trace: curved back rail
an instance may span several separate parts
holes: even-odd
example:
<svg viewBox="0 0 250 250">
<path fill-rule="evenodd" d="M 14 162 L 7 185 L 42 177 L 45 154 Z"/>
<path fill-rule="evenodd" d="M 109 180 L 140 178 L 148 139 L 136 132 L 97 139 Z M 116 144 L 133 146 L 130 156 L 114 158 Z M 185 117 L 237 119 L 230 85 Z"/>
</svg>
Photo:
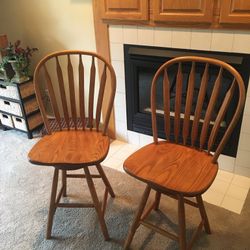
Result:
<svg viewBox="0 0 250 250">
<path fill-rule="evenodd" d="M 51 123 L 49 122 L 46 105 L 42 93 L 42 88 L 46 89 L 48 94 L 51 107 L 55 121 L 59 130 L 68 129 L 97 130 L 101 130 L 103 134 L 107 133 L 108 124 L 114 100 L 116 85 L 116 77 L 113 67 L 101 56 L 93 52 L 80 51 L 76 50 L 70 50 L 68 51 L 61 51 L 55 52 L 44 57 L 38 64 L 35 70 L 34 77 L 34 82 L 37 99 L 42 115 L 47 133 L 51 134 L 52 130 Z M 97 62 L 102 67 L 102 71 L 99 84 L 97 84 L 96 69 Z M 107 105 L 105 115 L 101 114 L 104 98 Z M 86 79 L 88 75 L 89 77 L 88 82 Z"/>
<path fill-rule="evenodd" d="M 233 99 L 237 97 L 237 103 L 235 111 L 231 116 L 230 122 L 227 124 L 222 138 L 215 149 L 215 153 L 213 157 L 213 162 L 216 162 L 232 132 L 240 116 L 244 106 L 245 100 L 245 87 L 241 76 L 233 67 L 226 63 L 216 59 L 192 56 L 180 57 L 168 61 L 159 68 L 153 79 L 151 89 L 151 100 L 152 122 L 154 141 L 157 145 L 158 141 L 157 118 L 157 108 L 156 97 L 157 87 L 160 83 L 162 77 L 163 91 L 164 127 L 167 140 L 171 141 L 170 133 L 174 133 L 174 142 L 186 145 L 188 138 L 192 147 L 197 147 L 201 150 L 207 149 L 209 154 L 215 146 L 215 140 L 218 135 L 219 128 L 222 126 L 224 118 Z M 229 85 L 227 81 L 226 90 L 222 99 L 221 93 L 223 92 L 221 87 L 226 84 L 222 81 L 226 77 L 231 80 Z M 189 65 L 189 70 L 188 74 L 184 75 L 183 70 L 184 65 Z M 218 72 L 215 79 L 210 78 L 211 68 L 213 68 L 213 72 Z M 200 79 L 196 73 L 199 66 L 199 71 L 203 67 Z M 170 79 L 169 74 L 170 71 L 175 73 L 175 77 Z M 170 91 L 175 89 L 174 97 Z M 204 109 L 205 106 L 205 114 L 202 114 Z"/>
</svg>

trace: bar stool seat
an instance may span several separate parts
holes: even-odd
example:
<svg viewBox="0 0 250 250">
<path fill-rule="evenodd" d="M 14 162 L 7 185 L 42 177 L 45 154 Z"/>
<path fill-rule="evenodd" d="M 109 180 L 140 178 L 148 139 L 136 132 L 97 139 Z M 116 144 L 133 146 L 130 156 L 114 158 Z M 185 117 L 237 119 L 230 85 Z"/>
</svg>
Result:
<svg viewBox="0 0 250 250">
<path fill-rule="evenodd" d="M 153 143 L 146 146 L 140 149 L 127 158 L 124 164 L 124 170 L 129 174 L 138 179 L 173 193 L 181 193 L 186 196 L 194 196 L 206 191 L 212 183 L 217 173 L 218 167 L 218 163 L 212 163 L 212 155 L 209 155 L 203 151 L 201 151 L 185 146 L 167 142 L 159 142 L 157 145 Z"/>
<path fill-rule="evenodd" d="M 81 168 L 85 165 L 95 165 L 103 161 L 108 153 L 110 140 L 108 136 L 104 136 L 101 132 L 93 131 L 89 131 L 74 130 L 70 131 L 61 131 L 55 132 L 50 135 L 44 136 L 31 150 L 28 155 L 30 161 L 37 164 L 46 165 L 56 166 L 61 169 L 67 168 L 68 170 L 73 169 Z"/>
</svg>

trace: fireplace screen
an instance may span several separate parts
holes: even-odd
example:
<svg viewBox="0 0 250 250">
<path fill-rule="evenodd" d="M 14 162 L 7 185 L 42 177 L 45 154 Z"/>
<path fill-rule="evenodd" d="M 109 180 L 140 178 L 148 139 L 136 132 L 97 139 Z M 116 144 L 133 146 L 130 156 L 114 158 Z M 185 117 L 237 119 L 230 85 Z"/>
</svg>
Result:
<svg viewBox="0 0 250 250">
<path fill-rule="evenodd" d="M 249 55 L 237 54 L 230 53 L 230 54 L 215 52 L 196 51 L 164 48 L 160 48 L 132 45 L 124 45 L 125 65 L 126 98 L 127 112 L 127 125 L 129 130 L 149 135 L 152 135 L 151 120 L 150 95 L 152 79 L 158 68 L 164 63 L 172 58 L 179 56 L 190 55 L 213 57 L 225 61 L 235 67 L 241 75 L 247 88 L 249 77 L 250 58 Z M 161 76 L 157 85 L 157 100 L 158 128 L 159 136 L 163 138 L 165 137 L 163 122 L 163 76 Z M 216 77 L 220 68 L 211 66 L 209 69 L 209 74 L 208 89 L 206 93 L 205 100 L 203 104 L 200 122 L 200 127 L 202 126 L 203 118 L 207 109 L 208 101 L 211 95 Z M 223 154 L 231 156 L 236 156 L 238 144 L 240 128 L 242 119 L 240 119 L 225 148 Z M 170 106 L 171 116 L 174 117 L 174 113 L 176 80 L 177 65 L 173 65 L 168 72 L 170 83 Z M 205 63 L 196 64 L 195 86 L 191 114 L 191 120 L 195 110 L 201 78 L 205 69 Z M 183 80 L 182 93 L 182 104 L 181 117 L 184 117 L 184 111 L 186 99 L 188 80 L 192 64 L 188 62 L 182 65 Z M 237 96 L 235 96 L 230 103 L 229 112 L 227 112 L 220 126 L 221 133 L 219 133 L 218 138 L 223 136 L 223 132 L 234 113 L 236 106 Z M 223 78 L 223 83 L 220 89 L 220 93 L 224 94 L 228 89 L 233 79 L 224 72 L 222 76 Z M 222 103 L 223 99 L 218 98 L 210 124 L 212 125 L 214 120 L 217 115 L 217 111 Z"/>
</svg>

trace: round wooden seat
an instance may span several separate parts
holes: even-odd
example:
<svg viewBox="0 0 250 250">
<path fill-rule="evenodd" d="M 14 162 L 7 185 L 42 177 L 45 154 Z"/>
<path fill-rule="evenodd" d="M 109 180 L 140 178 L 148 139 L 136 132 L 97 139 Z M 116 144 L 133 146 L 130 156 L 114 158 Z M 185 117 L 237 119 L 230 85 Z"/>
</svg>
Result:
<svg viewBox="0 0 250 250">
<path fill-rule="evenodd" d="M 88 131 L 74 130 L 70 131 L 66 130 L 67 131 L 60 131 L 52 133 L 51 135 L 45 136 L 33 147 L 28 156 L 30 161 L 33 163 L 44 165 L 59 166 L 63 168 L 71 169 L 77 167 L 77 166 L 82 167 L 85 165 L 94 165 L 99 163 L 104 160 L 108 152 L 109 146 L 109 140 L 108 136 L 104 136 L 101 132 L 92 131 Z"/>
<path fill-rule="evenodd" d="M 185 146 L 167 142 L 160 142 L 157 144 L 150 144 L 142 148 L 130 156 L 124 163 L 124 170 L 129 174 L 147 183 L 155 185 L 167 191 L 181 193 L 187 196 L 193 196 L 205 192 L 212 183 L 216 175 L 218 168 L 218 164 L 212 163 L 212 156 L 204 152 Z"/>
</svg>

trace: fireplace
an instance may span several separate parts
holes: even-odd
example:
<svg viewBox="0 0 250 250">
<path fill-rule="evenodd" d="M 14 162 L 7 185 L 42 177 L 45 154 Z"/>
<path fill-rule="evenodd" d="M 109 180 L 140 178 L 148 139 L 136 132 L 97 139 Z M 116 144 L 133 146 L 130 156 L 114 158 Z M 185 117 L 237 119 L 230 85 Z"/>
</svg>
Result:
<svg viewBox="0 0 250 250">
<path fill-rule="evenodd" d="M 222 60 L 230 64 L 238 70 L 242 77 L 247 88 L 249 77 L 250 56 L 246 54 L 205 51 L 186 50 L 182 49 L 164 48 L 124 44 L 125 73 L 126 95 L 127 121 L 127 126 L 128 130 L 137 132 L 148 135 L 152 135 L 150 107 L 150 90 L 152 79 L 157 69 L 165 62 L 170 59 L 178 56 L 191 55 L 211 57 Z M 223 152 L 226 155 L 235 157 L 237 152 L 240 130 L 242 117 L 241 118 L 230 138 Z M 163 126 L 162 89 L 160 86 L 157 91 L 158 98 L 157 107 L 157 111 L 159 118 L 158 130 L 161 138 L 165 138 L 165 134 Z M 230 108 L 221 126 L 218 141 L 222 135 L 229 119 L 230 120 L 233 113 L 234 113 L 236 97 L 230 104 Z M 230 83 L 232 79 L 226 77 L 225 75 L 223 78 L 224 82 L 222 92 L 227 91 L 228 86 L 227 82 Z M 186 64 L 183 68 L 184 77 L 187 81 L 190 70 L 190 65 Z M 197 65 L 197 71 L 196 78 L 201 77 L 204 69 L 204 65 Z M 174 78 L 171 87 L 171 95 L 174 96 L 175 90 Z M 187 89 L 184 80 L 183 103 L 185 100 L 185 89 Z M 214 68 L 209 69 L 216 75 L 218 69 Z M 203 107 L 203 112 L 205 115 L 206 109 L 206 103 Z M 207 100 L 211 93 L 208 89 L 207 94 Z M 209 81 L 214 82 L 213 75 Z M 216 117 L 216 109 L 214 115 Z"/>
</svg>

